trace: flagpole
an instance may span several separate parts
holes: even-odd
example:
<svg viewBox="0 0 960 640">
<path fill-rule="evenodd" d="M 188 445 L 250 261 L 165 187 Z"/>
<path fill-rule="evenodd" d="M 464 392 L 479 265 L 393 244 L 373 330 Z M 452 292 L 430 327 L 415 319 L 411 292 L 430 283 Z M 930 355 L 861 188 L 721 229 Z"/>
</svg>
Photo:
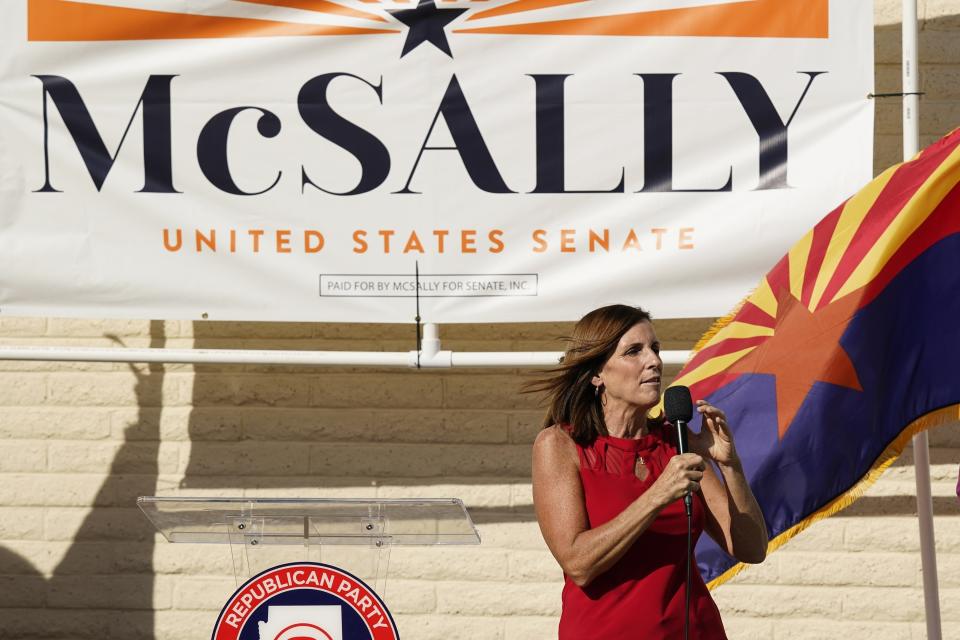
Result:
<svg viewBox="0 0 960 640">
<path fill-rule="evenodd" d="M 928 640 L 942 640 L 941 624 L 930 474 L 929 447 L 927 434 L 925 430 L 913 438 L 914 461 L 917 502 L 927 635 Z M 919 150 L 919 81 L 917 0 L 903 0 L 902 9 L 903 127 L 903 155 L 905 162 L 915 156 Z"/>
</svg>

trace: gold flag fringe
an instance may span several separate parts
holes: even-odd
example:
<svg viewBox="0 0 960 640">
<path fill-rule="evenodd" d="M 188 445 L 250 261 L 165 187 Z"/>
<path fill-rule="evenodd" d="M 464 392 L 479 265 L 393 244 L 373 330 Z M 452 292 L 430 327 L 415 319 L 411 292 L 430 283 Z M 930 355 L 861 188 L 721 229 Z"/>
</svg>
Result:
<svg viewBox="0 0 960 640">
<path fill-rule="evenodd" d="M 782 546 L 795 536 L 814 523 L 829 517 L 847 508 L 860 498 L 865 492 L 902 453 L 907 443 L 916 435 L 922 432 L 947 423 L 960 420 L 960 404 L 955 404 L 926 414 L 910 423 L 880 455 L 864 476 L 848 490 L 823 507 L 780 534 L 769 542 L 767 550 L 768 555 Z M 749 565 L 738 563 L 707 584 L 708 589 L 712 590 L 731 579 Z"/>
</svg>

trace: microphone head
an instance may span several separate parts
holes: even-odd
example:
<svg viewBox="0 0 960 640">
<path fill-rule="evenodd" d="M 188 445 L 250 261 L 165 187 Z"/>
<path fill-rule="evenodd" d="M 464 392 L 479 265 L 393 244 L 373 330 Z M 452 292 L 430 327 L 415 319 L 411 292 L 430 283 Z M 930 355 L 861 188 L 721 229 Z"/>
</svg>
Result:
<svg viewBox="0 0 960 640">
<path fill-rule="evenodd" d="M 687 423 L 691 422 L 693 411 L 692 400 L 689 388 L 684 386 L 672 386 L 665 391 L 664 398 L 664 405 L 666 420 L 675 424 L 679 421 Z"/>
</svg>

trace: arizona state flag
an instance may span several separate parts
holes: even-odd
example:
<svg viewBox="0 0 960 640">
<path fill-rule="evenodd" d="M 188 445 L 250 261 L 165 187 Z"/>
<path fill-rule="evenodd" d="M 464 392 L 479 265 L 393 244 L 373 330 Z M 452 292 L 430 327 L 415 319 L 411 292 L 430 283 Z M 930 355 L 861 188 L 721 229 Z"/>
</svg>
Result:
<svg viewBox="0 0 960 640">
<path fill-rule="evenodd" d="M 721 320 L 699 343 L 675 383 L 689 386 L 694 398 L 704 398 L 727 412 L 748 479 L 766 518 L 772 552 L 805 527 L 850 505 L 896 458 L 913 435 L 925 429 L 960 418 L 960 377 L 955 375 L 960 349 L 960 128 L 906 163 L 890 168 L 820 222 L 790 250 L 731 315 Z M 705 536 L 696 551 L 699 568 L 712 588 L 734 575 L 742 567 Z"/>
</svg>

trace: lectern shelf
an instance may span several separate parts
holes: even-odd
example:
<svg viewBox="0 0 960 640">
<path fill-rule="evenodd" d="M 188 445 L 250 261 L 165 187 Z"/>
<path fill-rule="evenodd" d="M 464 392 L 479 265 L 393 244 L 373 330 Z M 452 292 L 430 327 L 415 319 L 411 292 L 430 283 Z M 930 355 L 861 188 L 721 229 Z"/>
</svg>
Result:
<svg viewBox="0 0 960 640">
<path fill-rule="evenodd" d="M 381 595 L 386 587 L 390 548 L 396 546 L 473 545 L 480 543 L 479 535 L 463 503 L 458 499 L 325 499 L 140 497 L 137 505 L 164 537 L 172 543 L 230 544 L 235 577 L 238 584 L 265 569 L 287 562 L 310 561 L 334 564 L 374 584 Z"/>
</svg>

